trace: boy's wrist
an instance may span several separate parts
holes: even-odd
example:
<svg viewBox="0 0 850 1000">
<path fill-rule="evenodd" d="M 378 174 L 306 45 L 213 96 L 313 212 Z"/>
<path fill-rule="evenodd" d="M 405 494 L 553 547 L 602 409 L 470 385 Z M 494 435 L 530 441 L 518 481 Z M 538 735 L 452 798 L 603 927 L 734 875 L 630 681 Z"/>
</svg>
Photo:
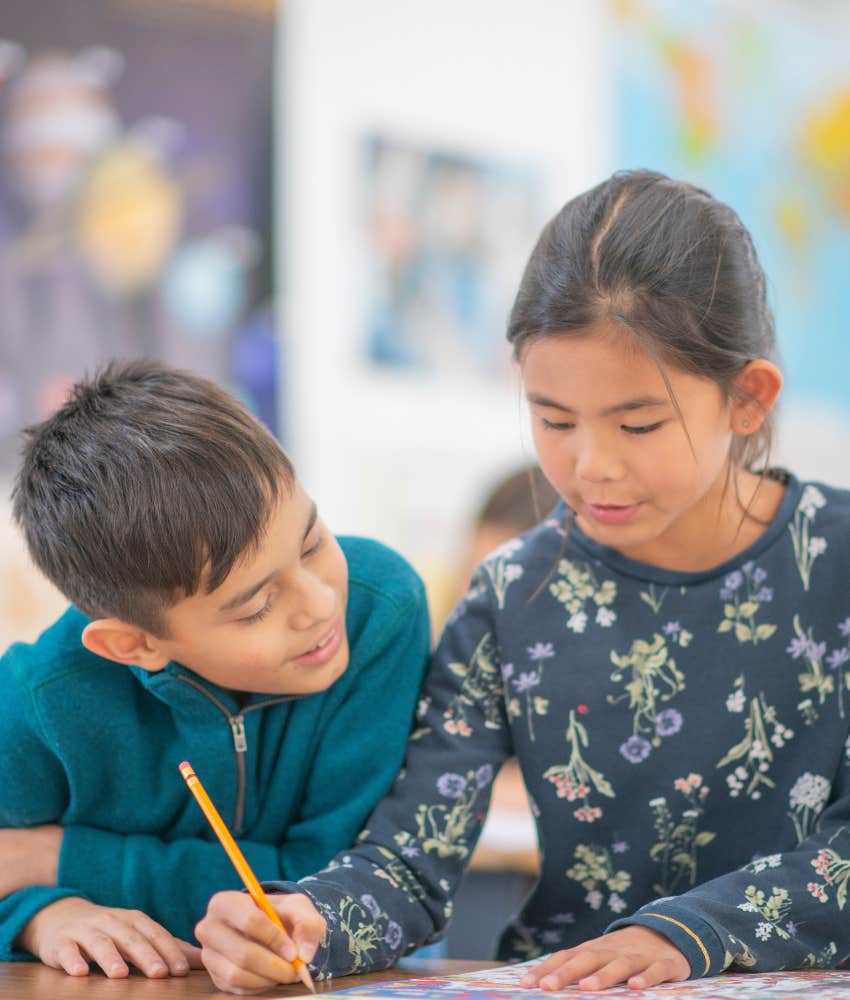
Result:
<svg viewBox="0 0 850 1000">
<path fill-rule="evenodd" d="M 26 829 L 0 829 L 0 897 L 32 886 L 56 887 L 57 883 L 59 859 L 64 831 L 62 827 L 52 823 Z"/>
</svg>

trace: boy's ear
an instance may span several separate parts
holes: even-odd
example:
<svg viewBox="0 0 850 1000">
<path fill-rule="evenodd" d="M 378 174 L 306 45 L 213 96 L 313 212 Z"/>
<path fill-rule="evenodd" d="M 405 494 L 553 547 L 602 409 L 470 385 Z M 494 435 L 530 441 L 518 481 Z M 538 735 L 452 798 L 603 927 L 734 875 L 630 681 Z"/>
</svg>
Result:
<svg viewBox="0 0 850 1000">
<path fill-rule="evenodd" d="M 777 366 L 765 359 L 757 359 L 748 363 L 735 379 L 736 394 L 733 401 L 732 414 L 732 429 L 735 434 L 746 436 L 757 431 L 775 404 L 783 383 L 783 377 Z"/>
<path fill-rule="evenodd" d="M 96 655 L 127 665 L 133 665 L 152 672 L 162 670 L 168 663 L 170 658 L 160 649 L 157 640 L 144 630 L 115 618 L 93 620 L 85 627 L 81 639 L 83 646 Z"/>
</svg>

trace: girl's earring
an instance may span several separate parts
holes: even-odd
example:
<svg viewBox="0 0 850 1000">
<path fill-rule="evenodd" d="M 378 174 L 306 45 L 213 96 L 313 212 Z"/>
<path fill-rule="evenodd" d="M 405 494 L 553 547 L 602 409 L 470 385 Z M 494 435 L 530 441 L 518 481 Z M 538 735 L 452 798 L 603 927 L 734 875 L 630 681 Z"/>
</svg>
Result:
<svg viewBox="0 0 850 1000">
<path fill-rule="evenodd" d="M 742 427 L 745 431 L 749 429 L 750 425 L 750 421 L 748 419 L 744 419 L 742 422 Z"/>
</svg>

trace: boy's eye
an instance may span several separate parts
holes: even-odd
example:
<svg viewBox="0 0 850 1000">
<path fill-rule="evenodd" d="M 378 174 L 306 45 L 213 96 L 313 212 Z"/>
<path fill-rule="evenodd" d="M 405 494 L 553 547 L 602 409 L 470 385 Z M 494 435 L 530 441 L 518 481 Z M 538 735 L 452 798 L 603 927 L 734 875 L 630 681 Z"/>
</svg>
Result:
<svg viewBox="0 0 850 1000">
<path fill-rule="evenodd" d="M 550 421 L 545 418 L 541 418 L 541 422 L 544 428 L 547 429 L 562 431 L 573 429 L 575 425 L 571 422 L 554 422 Z"/>
<path fill-rule="evenodd" d="M 308 558 L 316 553 L 322 546 L 324 539 L 324 537 L 320 532 L 316 537 L 315 541 L 310 544 L 302 553 L 302 558 Z"/>
<path fill-rule="evenodd" d="M 622 429 L 628 433 L 637 435 L 650 433 L 661 427 L 664 421 L 659 421 L 652 424 L 639 426 L 621 425 Z"/>
<path fill-rule="evenodd" d="M 251 624 L 260 621 L 269 613 L 271 606 L 270 599 L 267 599 L 265 605 L 257 612 L 249 616 L 237 620 L 241 624 Z"/>
</svg>

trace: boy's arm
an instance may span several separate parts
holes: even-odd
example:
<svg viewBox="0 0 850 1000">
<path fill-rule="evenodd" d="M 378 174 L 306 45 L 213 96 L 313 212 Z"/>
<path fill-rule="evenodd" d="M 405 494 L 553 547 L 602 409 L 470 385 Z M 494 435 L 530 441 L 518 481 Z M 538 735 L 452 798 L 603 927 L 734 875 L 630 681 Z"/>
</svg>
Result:
<svg viewBox="0 0 850 1000">
<path fill-rule="evenodd" d="M 850 763 L 843 763 L 833 788 L 831 804 L 822 812 L 814 832 L 791 851 L 764 856 L 738 870 L 712 880 L 681 895 L 659 900 L 643 907 L 632 916 L 614 922 L 608 930 L 636 923 L 664 935 L 689 959 L 692 977 L 711 976 L 729 967 L 757 972 L 794 968 L 834 967 L 850 956 L 850 922 L 846 908 L 850 876 Z M 808 775 L 814 783 L 818 776 Z"/>
<path fill-rule="evenodd" d="M 387 621 L 369 650 L 360 650 L 358 669 L 347 696 L 326 721 L 297 822 L 284 832 L 281 844 L 273 845 L 239 838 L 238 843 L 258 878 L 266 880 L 296 879 L 320 869 L 340 850 L 354 842 L 373 807 L 390 786 L 401 766 L 430 645 L 430 631 L 424 590 L 417 588 L 415 597 L 397 607 L 394 619 Z M 210 897 L 219 890 L 241 888 L 241 882 L 217 840 L 190 838 L 167 842 L 155 836 L 118 834 L 98 829 L 71 825 L 65 830 L 59 862 L 59 885 L 77 888 L 88 898 L 103 905 L 141 909 L 180 936 L 191 940 L 195 922 L 203 915 Z"/>
<path fill-rule="evenodd" d="M 4 681 L 0 706 L 0 828 L 42 827 L 54 824 L 62 815 L 68 803 L 69 791 L 62 766 L 41 729 L 23 674 L 23 668 L 18 667 L 13 648 L 0 660 L 0 676 Z M 28 922 L 45 907 L 64 898 L 82 894 L 74 889 L 57 887 L 54 880 L 12 891 L 11 874 L 19 887 L 39 874 L 50 851 L 56 849 L 58 837 L 45 836 L 43 830 L 28 831 L 33 852 L 41 855 L 26 873 L 5 873 L 0 888 L 0 961 L 30 960 L 33 956 L 18 945 L 17 939 Z M 20 842 L 16 850 L 16 867 L 23 861 Z M 7 837 L 6 856 L 0 859 L 11 861 L 11 847 Z"/>
</svg>

